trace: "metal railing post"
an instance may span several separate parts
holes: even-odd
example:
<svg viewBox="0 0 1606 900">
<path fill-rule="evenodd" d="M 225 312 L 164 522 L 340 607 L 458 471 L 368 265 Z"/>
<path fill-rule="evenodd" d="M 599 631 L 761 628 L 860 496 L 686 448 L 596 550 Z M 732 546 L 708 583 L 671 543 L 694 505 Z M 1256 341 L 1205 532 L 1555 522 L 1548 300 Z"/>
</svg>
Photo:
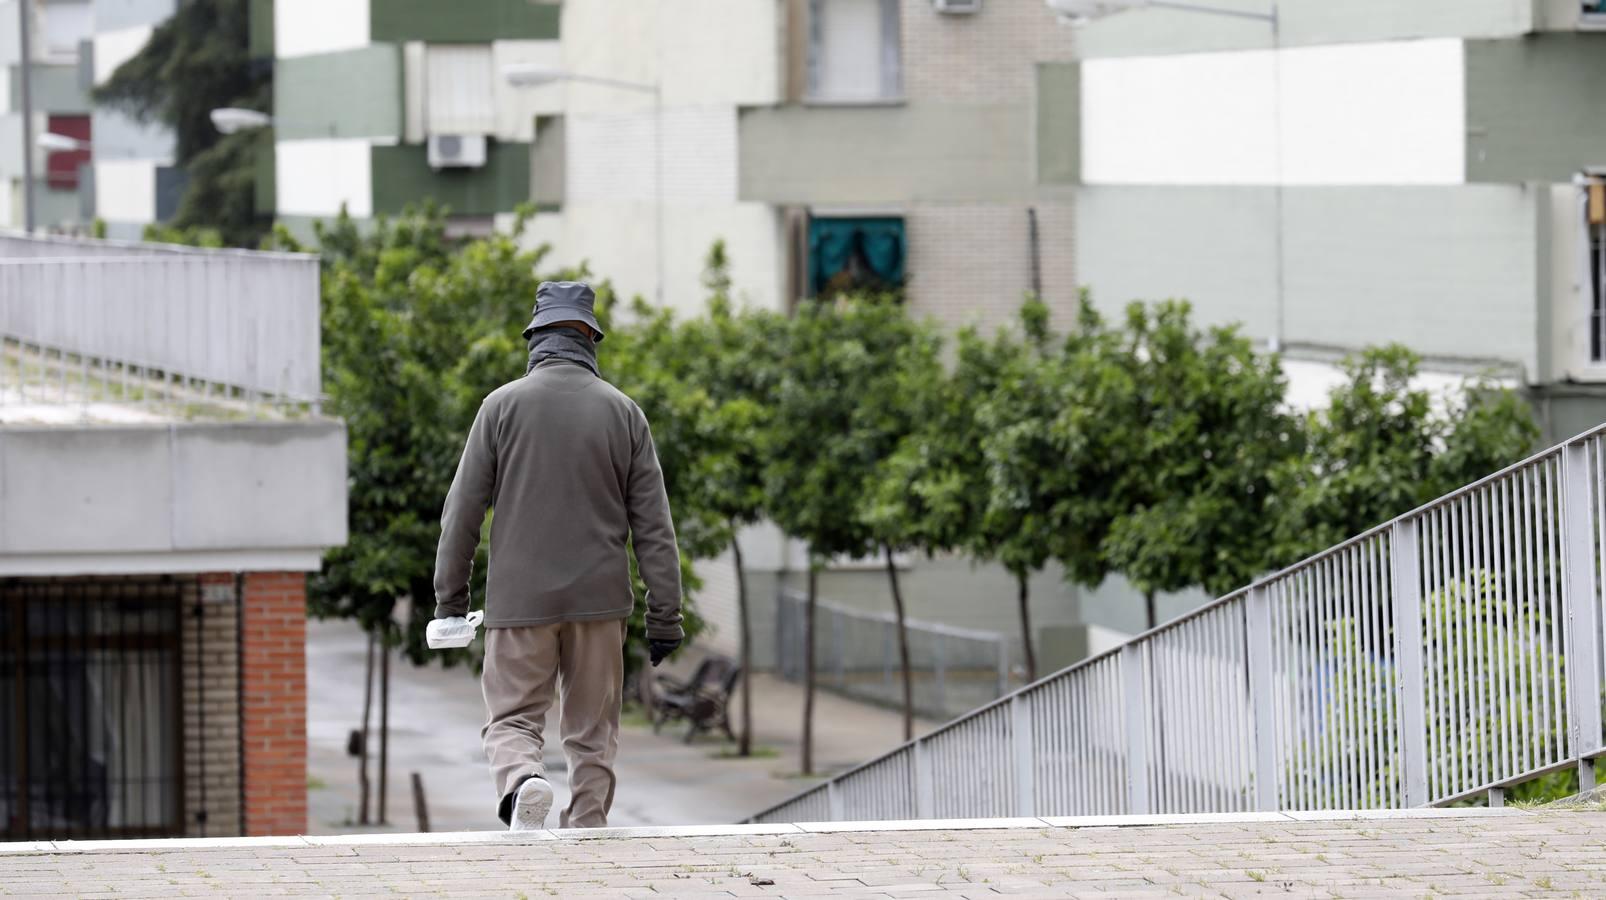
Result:
<svg viewBox="0 0 1606 900">
<path fill-rule="evenodd" d="M 1265 583 L 1252 586 L 1246 598 L 1246 612 L 1248 667 L 1248 681 L 1252 718 L 1254 754 L 1253 758 L 1254 796 L 1255 810 L 1274 811 L 1278 809 L 1276 726 L 1274 697 L 1277 686 L 1274 681 L 1272 621 L 1270 591 Z"/>
<path fill-rule="evenodd" d="M 1580 760 L 1580 778 L 1585 777 L 1586 755 L 1599 749 L 1602 739 L 1600 657 L 1601 627 L 1595 580 L 1595 540 L 1597 523 L 1590 474 L 1588 441 L 1568 444 L 1563 451 L 1562 541 L 1563 545 L 1562 597 L 1567 628 L 1566 670 L 1570 755 Z"/>
<path fill-rule="evenodd" d="M 1122 709 L 1125 731 L 1128 814 L 1145 814 L 1151 812 L 1148 748 L 1145 718 L 1149 709 L 1148 699 L 1144 688 L 1143 643 L 1133 642 L 1122 646 L 1120 653 L 1120 661 L 1122 682 Z"/>
<path fill-rule="evenodd" d="M 912 746 L 914 777 L 914 797 L 915 817 L 922 819 L 935 817 L 934 784 L 929 756 L 928 741 L 918 738 Z"/>
<path fill-rule="evenodd" d="M 1035 816 L 1035 763 L 1034 746 L 1035 740 L 1030 707 L 1023 694 L 1010 698 L 1012 753 L 1015 791 L 1014 814 L 1019 817 Z"/>
<path fill-rule="evenodd" d="M 1414 518 L 1403 518 L 1390 527 L 1390 565 L 1392 582 L 1394 649 L 1399 699 L 1403 798 L 1407 806 L 1424 806 L 1429 802 L 1427 771 L 1427 732 L 1423 664 L 1422 586 L 1418 538 L 1419 522 Z"/>
</svg>

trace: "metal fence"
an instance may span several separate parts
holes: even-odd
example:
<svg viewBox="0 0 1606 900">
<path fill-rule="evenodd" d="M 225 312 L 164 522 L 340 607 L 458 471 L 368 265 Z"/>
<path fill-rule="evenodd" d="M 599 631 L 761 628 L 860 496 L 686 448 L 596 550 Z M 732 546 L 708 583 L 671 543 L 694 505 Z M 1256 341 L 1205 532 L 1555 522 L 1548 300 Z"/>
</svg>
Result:
<svg viewBox="0 0 1606 900">
<path fill-rule="evenodd" d="M 939 718 L 955 716 L 1005 694 L 1010 688 L 1009 640 L 1000 634 L 908 619 L 906 628 L 910 649 L 914 706 L 918 714 Z M 870 702 L 901 706 L 903 699 L 895 617 L 891 613 L 872 612 L 822 600 L 817 603 L 815 631 L 816 684 Z M 778 595 L 776 625 L 777 671 L 784 677 L 796 681 L 804 676 L 806 595 L 784 588 Z"/>
<path fill-rule="evenodd" d="M 30 242 L 12 237 L 2 241 L 8 256 L 0 259 L 0 397 L 25 402 L 146 402 L 155 397 L 228 396 L 286 404 L 317 404 L 320 393 L 318 262 L 315 257 L 295 254 L 260 254 L 241 251 L 112 253 L 88 243 Z M 37 254 L 42 247 L 73 256 L 23 256 L 23 246 Z"/>
<path fill-rule="evenodd" d="M 1506 787 L 1576 765 L 1582 789 L 1593 785 L 1593 758 L 1606 755 L 1602 723 L 1602 585 L 1606 578 L 1606 426 L 1602 426 L 1266 578 L 1105 653 L 1014 692 L 922 738 L 754 817 L 757 822 L 827 819 L 1220 812 L 1246 810 L 1391 808 L 1445 804 L 1481 795 L 1500 806 Z"/>
</svg>

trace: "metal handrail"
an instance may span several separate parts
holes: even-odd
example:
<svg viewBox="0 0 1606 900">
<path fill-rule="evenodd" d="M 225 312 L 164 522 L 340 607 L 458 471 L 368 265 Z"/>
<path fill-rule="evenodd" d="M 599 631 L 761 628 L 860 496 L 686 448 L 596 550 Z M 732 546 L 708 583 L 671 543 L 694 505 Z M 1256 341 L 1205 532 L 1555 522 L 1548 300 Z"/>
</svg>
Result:
<svg viewBox="0 0 1606 900">
<path fill-rule="evenodd" d="M 1440 805 L 1483 794 L 1500 803 L 1505 787 L 1576 764 L 1585 787 L 1593 777 L 1588 761 L 1606 753 L 1598 704 L 1579 703 L 1577 696 L 1601 697 L 1602 560 L 1606 558 L 1606 435 L 1605 423 L 1487 476 L 1130 639 L 1119 647 L 1061 669 L 753 816 L 750 821 L 773 821 L 824 791 L 837 811 L 846 806 L 844 783 L 908 755 L 917 762 L 909 807 L 926 816 L 933 804 L 929 772 L 921 785 L 923 748 L 985 719 L 1012 716 L 1006 747 L 990 744 L 983 748 L 1009 764 L 1015 798 L 1010 814 L 1037 815 L 1034 778 L 1050 751 L 1030 738 L 1035 722 L 1084 712 L 1033 703 L 1034 695 L 1070 685 L 1101 669 L 1120 668 L 1120 691 L 1109 690 L 1109 672 L 1100 698 L 1117 706 L 1125 731 L 1125 812 L 1153 811 L 1152 787 L 1176 808 L 1176 784 L 1198 776 L 1167 769 L 1166 738 L 1221 752 L 1241 795 L 1240 808 L 1296 808 L 1299 790 L 1319 793 L 1342 781 L 1351 800 Z M 1507 605 L 1493 615 L 1509 633 L 1473 637 L 1472 666 L 1486 653 L 1544 676 L 1543 667 L 1528 656 L 1563 651 L 1511 626 L 1547 621 L 1566 649 L 1565 684 L 1559 659 L 1551 666 L 1557 711 L 1567 690 L 1569 712 L 1583 723 L 1569 721 L 1568 751 L 1545 763 L 1496 773 L 1454 790 L 1429 787 L 1454 781 L 1428 769 L 1428 745 L 1468 739 L 1480 748 L 1487 734 L 1461 734 L 1481 724 L 1429 717 L 1422 706 L 1463 701 L 1455 692 L 1471 686 L 1484 690 L 1482 713 L 1491 714 L 1493 689 L 1477 683 L 1492 675 L 1475 671 L 1461 682 L 1448 683 L 1424 657 L 1423 617 L 1446 629 L 1449 615 L 1482 616 L 1464 601 L 1450 609 L 1458 591 L 1479 590 L 1492 576 L 1485 563 L 1505 580 Z M 1241 676 L 1245 689 L 1236 696 L 1203 698 L 1235 723 L 1239 745 L 1224 749 L 1189 728 L 1205 714 L 1174 704 L 1176 723 L 1166 721 L 1161 670 L 1171 665 L 1217 668 L 1216 678 L 1230 689 Z M 1358 741 L 1373 769 L 1346 758 L 1342 775 L 1325 771 L 1332 731 Z M 1534 757 L 1535 728 L 1529 723 L 1506 726 L 1506 755 Z M 1344 695 L 1344 720 L 1332 724 L 1335 670 L 1348 667 L 1343 676 L 1362 694 Z M 1063 771 L 1069 745 L 1086 737 L 1060 720 L 1053 753 Z M 1385 713 L 1368 721 L 1354 710 L 1364 701 L 1383 703 Z M 1356 630 L 1356 647 L 1346 648 L 1330 632 L 1341 625 Z M 1533 674 L 1524 670 L 1491 673 L 1512 685 Z M 1402 632 L 1413 629 L 1421 646 L 1401 652 Z M 1530 745 L 1514 747 L 1510 733 L 1527 728 Z M 1517 599 L 1523 576 L 1536 593 Z M 1484 519 L 1474 523 L 1468 507 L 1480 503 Z M 1196 783 L 1186 787 L 1197 797 L 1209 792 Z M 1472 630 L 1457 619 L 1451 632 Z M 1481 535 L 1456 531 L 1475 524 Z M 1301 681 L 1298 668 L 1318 674 Z"/>
</svg>

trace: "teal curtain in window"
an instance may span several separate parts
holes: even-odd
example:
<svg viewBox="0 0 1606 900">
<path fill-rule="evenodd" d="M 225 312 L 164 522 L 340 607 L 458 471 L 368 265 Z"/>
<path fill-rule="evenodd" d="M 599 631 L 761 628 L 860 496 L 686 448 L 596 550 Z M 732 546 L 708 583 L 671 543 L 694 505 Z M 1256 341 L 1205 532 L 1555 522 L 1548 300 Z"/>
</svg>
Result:
<svg viewBox="0 0 1606 900">
<path fill-rule="evenodd" d="M 811 294 L 818 294 L 844 271 L 849 272 L 854 282 L 861 284 L 879 283 L 888 288 L 902 285 L 905 276 L 906 242 L 903 219 L 886 217 L 882 218 L 812 218 L 809 223 L 810 277 Z"/>
</svg>

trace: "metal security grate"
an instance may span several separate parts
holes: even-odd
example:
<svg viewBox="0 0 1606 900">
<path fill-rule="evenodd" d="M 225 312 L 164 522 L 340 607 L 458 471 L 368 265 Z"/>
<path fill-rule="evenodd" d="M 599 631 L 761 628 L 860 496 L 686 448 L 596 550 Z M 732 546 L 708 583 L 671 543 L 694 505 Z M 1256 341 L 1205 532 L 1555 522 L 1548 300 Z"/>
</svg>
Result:
<svg viewBox="0 0 1606 900">
<path fill-rule="evenodd" d="M 180 646 L 183 589 L 180 582 L 165 577 L 137 579 L 0 579 L 0 840 L 171 836 L 183 832 Z"/>
</svg>

